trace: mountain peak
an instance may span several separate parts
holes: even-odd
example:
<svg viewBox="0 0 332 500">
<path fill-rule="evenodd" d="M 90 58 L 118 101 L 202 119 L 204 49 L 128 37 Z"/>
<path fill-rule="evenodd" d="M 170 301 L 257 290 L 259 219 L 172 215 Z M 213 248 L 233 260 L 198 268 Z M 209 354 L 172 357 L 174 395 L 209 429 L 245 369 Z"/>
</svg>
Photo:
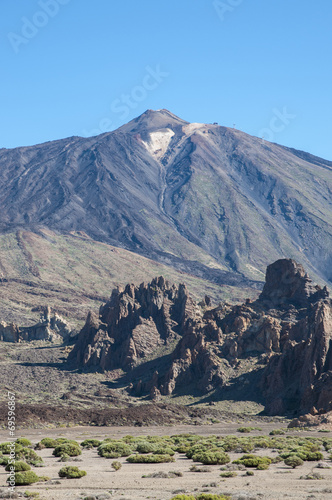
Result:
<svg viewBox="0 0 332 500">
<path fill-rule="evenodd" d="M 118 129 L 119 130 L 126 133 L 131 132 L 136 132 L 144 130 L 151 131 L 169 128 L 173 129 L 175 127 L 182 126 L 190 123 L 180 118 L 166 109 L 162 109 L 156 110 L 148 109 L 138 117 L 132 120 Z"/>
</svg>

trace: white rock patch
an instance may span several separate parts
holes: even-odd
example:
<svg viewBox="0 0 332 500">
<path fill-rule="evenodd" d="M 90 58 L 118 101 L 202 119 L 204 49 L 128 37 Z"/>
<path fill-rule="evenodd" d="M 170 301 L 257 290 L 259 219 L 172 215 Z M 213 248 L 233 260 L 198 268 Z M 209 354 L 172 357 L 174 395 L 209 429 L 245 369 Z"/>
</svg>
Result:
<svg viewBox="0 0 332 500">
<path fill-rule="evenodd" d="M 200 131 L 208 128 L 206 124 L 198 123 L 190 123 L 190 124 L 183 126 L 183 132 L 188 135 L 189 135 L 196 131 Z"/>
<path fill-rule="evenodd" d="M 142 141 L 142 142 L 151 155 L 158 159 L 162 158 L 165 154 L 168 148 L 170 142 L 175 133 L 169 128 L 154 132 L 149 133 L 149 141 Z"/>
</svg>

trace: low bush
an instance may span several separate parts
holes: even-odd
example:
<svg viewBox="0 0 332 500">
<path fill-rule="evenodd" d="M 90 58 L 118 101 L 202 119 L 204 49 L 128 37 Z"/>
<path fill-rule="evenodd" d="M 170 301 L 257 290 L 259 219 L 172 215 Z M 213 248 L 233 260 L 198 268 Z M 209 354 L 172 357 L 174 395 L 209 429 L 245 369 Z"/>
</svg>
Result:
<svg viewBox="0 0 332 500">
<path fill-rule="evenodd" d="M 69 455 L 70 457 L 77 456 L 81 455 L 82 453 L 81 449 L 75 444 L 68 443 L 64 443 L 57 446 L 56 447 L 53 452 L 53 456 L 60 457 L 65 454 Z"/>
<path fill-rule="evenodd" d="M 317 472 L 312 472 L 304 476 L 300 476 L 300 479 L 311 480 L 321 480 L 325 478 L 319 473 Z"/>
<path fill-rule="evenodd" d="M 291 456 L 290 456 L 284 460 L 285 465 L 289 466 L 295 469 L 295 468 L 304 464 L 303 460 L 299 457 L 295 455 Z"/>
<path fill-rule="evenodd" d="M 51 448 L 55 448 L 57 445 L 58 444 L 56 440 L 51 438 L 44 438 L 36 445 L 36 449 Z"/>
<path fill-rule="evenodd" d="M 153 453 L 154 452 L 157 450 L 157 447 L 155 443 L 152 443 L 145 441 L 138 443 L 136 447 L 136 451 L 141 454 Z"/>
<path fill-rule="evenodd" d="M 18 438 L 17 440 L 16 438 L 16 443 L 23 446 L 24 447 L 28 447 L 32 445 L 31 441 L 29 439 L 25 438 Z"/>
<path fill-rule="evenodd" d="M 31 469 L 30 465 L 25 462 L 21 461 L 16 461 L 12 464 L 9 464 L 9 462 L 5 468 L 6 471 L 11 471 L 13 470 L 15 472 L 27 471 L 31 470 Z"/>
<path fill-rule="evenodd" d="M 134 450 L 128 445 L 120 441 L 108 441 L 102 443 L 98 448 L 98 454 L 105 458 L 113 458 L 126 457 L 130 455 Z"/>
<path fill-rule="evenodd" d="M 137 455 L 132 455 L 127 458 L 126 460 L 130 463 L 165 463 L 174 462 L 175 460 L 174 458 L 169 455 L 163 454 L 164 455 L 149 454 L 145 454 L 141 455 L 139 454 L 135 454 Z"/>
<path fill-rule="evenodd" d="M 190 467 L 190 471 L 193 472 L 206 473 L 211 472 L 211 468 L 206 466 L 200 467 L 194 465 Z"/>
<path fill-rule="evenodd" d="M 161 454 L 166 454 L 172 456 L 174 456 L 175 452 L 172 448 L 167 447 L 163 448 L 158 448 L 152 453 L 160 455 Z"/>
<path fill-rule="evenodd" d="M 220 473 L 220 477 L 227 478 L 233 477 L 237 477 L 237 472 L 233 471 L 228 471 Z"/>
<path fill-rule="evenodd" d="M 269 469 L 269 465 L 265 463 L 260 463 L 259 465 L 258 463 L 257 470 L 265 470 Z"/>
<path fill-rule="evenodd" d="M 83 470 L 79 470 L 79 468 L 74 466 L 68 466 L 61 468 L 59 472 L 58 473 L 59 477 L 70 479 L 76 478 L 74 479 L 80 478 L 87 475 L 86 471 Z"/>
<path fill-rule="evenodd" d="M 230 497 L 222 495 L 216 495 L 208 493 L 203 493 L 197 496 L 181 494 L 177 495 L 170 500 L 230 500 Z"/>
<path fill-rule="evenodd" d="M 4 454 L 5 455 L 9 455 L 13 449 L 14 451 L 15 449 L 15 455 L 21 451 L 23 447 L 23 446 L 16 442 L 11 442 L 13 443 L 7 442 L 5 442 L 0 444 L 0 453 Z"/>
<path fill-rule="evenodd" d="M 0 465 L 5 466 L 6 466 L 11 459 L 10 456 L 0 456 Z"/>
<path fill-rule="evenodd" d="M 18 486 L 25 485 L 29 485 L 37 482 L 41 480 L 40 479 L 33 471 L 23 471 L 21 472 L 16 472 L 15 475 L 15 485 Z M 10 479 L 8 476 L 7 483 L 8 481 L 9 483 Z"/>
<path fill-rule="evenodd" d="M 318 461 L 323 459 L 324 457 L 322 453 L 318 451 L 314 451 L 316 452 L 308 452 L 307 455 L 306 460 L 309 461 Z"/>
<path fill-rule="evenodd" d="M 246 455 L 245 455 L 239 459 L 233 461 L 233 464 L 242 464 L 247 467 L 258 467 L 258 465 L 264 464 L 269 465 L 272 463 L 272 459 L 268 457 L 264 456 L 261 456 L 250 454 Z"/>
<path fill-rule="evenodd" d="M 36 466 L 43 464 L 43 460 L 33 449 L 29 448 L 21 448 L 20 450 L 16 452 L 16 459 L 22 459 L 31 465 Z"/>
<path fill-rule="evenodd" d="M 285 435 L 285 431 L 284 431 L 281 429 L 274 429 L 276 430 L 272 430 L 269 434 L 270 436 L 281 435 Z"/>
<path fill-rule="evenodd" d="M 121 469 L 122 465 L 119 461 L 113 461 L 111 465 L 114 470 L 117 471 Z"/>
<path fill-rule="evenodd" d="M 95 439 L 85 439 L 81 444 L 82 447 L 85 448 L 95 448 L 99 447 L 102 443 L 102 441 Z"/>
<path fill-rule="evenodd" d="M 223 452 L 211 452 L 207 451 L 205 452 L 199 452 L 192 456 L 192 460 L 195 462 L 199 462 L 205 465 L 223 465 L 230 462 L 230 458 L 229 455 Z"/>
</svg>

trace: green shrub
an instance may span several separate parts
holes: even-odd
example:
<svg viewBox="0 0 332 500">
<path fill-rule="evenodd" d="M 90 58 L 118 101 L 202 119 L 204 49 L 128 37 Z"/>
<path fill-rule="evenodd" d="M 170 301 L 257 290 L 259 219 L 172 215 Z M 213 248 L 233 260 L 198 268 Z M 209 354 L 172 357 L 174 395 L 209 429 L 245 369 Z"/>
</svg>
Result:
<svg viewBox="0 0 332 500">
<path fill-rule="evenodd" d="M 207 493 L 203 493 L 197 496 L 180 494 L 175 496 L 170 500 L 230 500 L 230 497 L 222 495 L 216 495 Z"/>
<path fill-rule="evenodd" d="M 38 445 L 42 445 L 42 447 L 47 448 L 55 448 L 59 443 L 55 439 L 49 438 L 43 438 L 37 445 L 36 447 L 38 447 Z M 43 448 L 38 448 L 41 449 Z"/>
<path fill-rule="evenodd" d="M 15 461 L 15 463 L 11 464 L 8 463 L 6 467 L 5 468 L 6 471 L 10 471 L 12 470 L 15 472 L 27 471 L 31 470 L 31 469 L 30 465 L 25 462 L 21 461 Z"/>
<path fill-rule="evenodd" d="M 112 458 L 127 457 L 133 452 L 132 448 L 128 445 L 120 441 L 109 441 L 101 444 L 98 448 L 98 454 L 105 458 Z"/>
<path fill-rule="evenodd" d="M 323 459 L 324 457 L 322 453 L 317 451 L 315 452 L 309 452 L 308 451 L 306 460 L 309 461 L 318 461 Z"/>
<path fill-rule="evenodd" d="M 113 461 L 111 465 L 114 470 L 117 471 L 121 469 L 122 465 L 119 461 Z"/>
<path fill-rule="evenodd" d="M 223 452 L 212 452 L 206 451 L 208 452 L 199 452 L 192 456 L 192 460 L 195 462 L 199 462 L 205 465 L 223 465 L 230 462 L 230 458 L 229 455 Z"/>
<path fill-rule="evenodd" d="M 68 466 L 61 468 L 59 472 L 58 473 L 59 477 L 61 477 L 69 479 L 76 478 L 80 478 L 84 476 L 86 476 L 87 472 L 83 470 L 79 470 L 79 468 L 74 466 Z"/>
<path fill-rule="evenodd" d="M 138 455 L 133 455 L 129 456 L 126 460 L 130 463 L 165 463 L 174 462 L 175 460 L 174 458 L 169 455 L 143 454 L 145 455 L 136 454 Z"/>
<path fill-rule="evenodd" d="M 143 454 L 148 453 L 152 453 L 157 450 L 156 444 L 145 441 L 144 443 L 144 441 L 137 444 L 136 450 L 137 452 Z"/>
<path fill-rule="evenodd" d="M 277 435 L 285 435 L 285 431 L 284 431 L 281 429 L 277 429 L 273 430 L 268 434 L 272 436 Z"/>
<path fill-rule="evenodd" d="M 5 442 L 0 444 L 0 453 L 5 454 L 10 454 L 12 450 L 15 450 L 15 455 L 20 452 L 23 448 L 23 446 L 16 442 L 11 442 L 13 443 L 7 442 Z"/>
<path fill-rule="evenodd" d="M 207 467 L 208 466 L 199 467 L 195 465 L 194 465 L 190 467 L 190 471 L 192 472 L 196 472 L 203 473 L 211 472 L 211 468 Z"/>
<path fill-rule="evenodd" d="M 257 470 L 265 470 L 269 469 L 269 465 L 265 463 L 260 463 L 259 465 L 258 463 Z"/>
<path fill-rule="evenodd" d="M 163 448 L 158 448 L 152 453 L 160 455 L 161 454 L 166 454 L 172 456 L 174 456 L 175 452 L 172 448 L 167 447 Z"/>
<path fill-rule="evenodd" d="M 252 471 L 246 471 L 246 475 L 249 476 L 253 476 L 254 474 L 254 472 Z"/>
<path fill-rule="evenodd" d="M 31 441 L 29 439 L 25 438 L 18 438 L 17 440 L 16 438 L 16 443 L 23 446 L 24 447 L 28 447 L 32 445 Z"/>
<path fill-rule="evenodd" d="M 56 441 L 56 445 L 58 445 L 68 443 L 75 445 L 79 447 L 79 443 L 75 440 L 73 440 L 66 438 L 57 438 Z"/>
<path fill-rule="evenodd" d="M 238 475 L 237 472 L 233 471 L 228 471 L 220 473 L 220 477 L 226 478 L 235 477 Z"/>
<path fill-rule="evenodd" d="M 244 433 L 249 433 L 253 430 L 255 429 L 252 427 L 241 427 L 237 429 L 237 432 Z"/>
<path fill-rule="evenodd" d="M 68 443 L 64 443 L 57 446 L 56 447 L 53 452 L 53 456 L 60 457 L 65 454 L 69 455 L 70 457 L 77 456 L 81 455 L 82 453 L 81 449 L 76 445 L 74 444 Z"/>
<path fill-rule="evenodd" d="M 16 452 L 16 459 L 22 459 L 26 461 L 27 463 L 35 466 L 39 465 L 43 463 L 43 459 L 36 452 L 30 448 L 21 448 L 20 450 Z"/>
<path fill-rule="evenodd" d="M 191 446 L 187 443 L 180 443 L 175 447 L 175 451 L 179 453 L 187 453 L 189 451 L 190 447 Z"/>
<path fill-rule="evenodd" d="M 324 479 L 322 475 L 320 473 L 316 472 L 311 472 L 304 476 L 300 476 L 300 479 L 311 480 L 320 480 Z"/>
<path fill-rule="evenodd" d="M 10 456 L 0 456 L 0 465 L 5 466 L 6 466 L 11 459 Z"/>
<path fill-rule="evenodd" d="M 95 448 L 99 447 L 102 443 L 102 441 L 95 439 L 85 439 L 81 444 L 82 447 L 87 448 Z"/>
<path fill-rule="evenodd" d="M 285 465 L 295 468 L 299 466 L 303 465 L 303 460 L 299 457 L 295 455 L 291 456 L 290 456 L 284 460 Z"/>
<path fill-rule="evenodd" d="M 239 459 L 238 459 L 232 462 L 235 464 L 242 464 L 247 467 L 257 467 L 262 464 L 270 465 L 272 463 L 272 459 L 268 457 L 263 456 L 263 457 L 256 455 L 252 455 L 248 454 L 250 455 L 245 455 Z"/>
<path fill-rule="evenodd" d="M 39 481 L 41 479 L 32 471 L 24 471 L 20 472 L 16 472 L 15 475 L 15 484 L 16 486 L 27 485 L 35 483 Z M 8 477 L 7 482 L 11 481 L 10 480 L 10 477 Z"/>
</svg>

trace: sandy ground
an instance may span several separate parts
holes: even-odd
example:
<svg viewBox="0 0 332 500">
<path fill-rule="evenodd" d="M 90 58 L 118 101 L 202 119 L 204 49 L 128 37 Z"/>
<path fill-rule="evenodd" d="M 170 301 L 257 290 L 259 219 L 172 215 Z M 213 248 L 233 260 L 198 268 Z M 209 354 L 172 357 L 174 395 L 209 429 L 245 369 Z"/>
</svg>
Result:
<svg viewBox="0 0 332 500">
<path fill-rule="evenodd" d="M 254 471 L 254 476 L 250 477 L 241 471 L 237 477 L 224 479 L 220 477 L 220 466 L 210 466 L 210 472 L 196 473 L 189 470 L 194 463 L 183 455 L 177 454 L 175 463 L 165 464 L 128 464 L 124 458 L 118 459 L 122 464 L 120 471 L 114 472 L 111 466 L 112 461 L 99 457 L 96 450 L 84 450 L 79 462 L 59 463 L 57 458 L 52 456 L 52 449 L 45 449 L 37 452 L 43 457 L 46 467 L 34 469 L 37 474 L 51 477 L 47 483 L 37 483 L 28 487 L 16 487 L 17 492 L 40 492 L 40 499 L 55 500 L 80 500 L 88 496 L 102 499 L 125 500 L 168 500 L 177 493 L 198 493 L 205 492 L 231 494 L 234 499 L 253 500 L 280 500 L 286 498 L 300 500 L 308 499 L 327 500 L 332 498 L 332 469 L 316 469 L 317 462 L 307 462 L 297 469 L 291 470 L 282 463 L 270 466 L 269 471 Z M 144 427 L 113 427 L 107 428 L 83 427 L 52 429 L 36 429 L 17 432 L 17 437 L 25 436 L 35 443 L 43 437 L 68 437 L 81 441 L 88 438 L 102 439 L 106 437 L 121 437 L 127 434 L 136 435 L 168 435 L 188 432 L 201 435 L 217 435 L 234 434 L 239 424 L 216 424 L 208 426 Z M 58 470 L 65 465 L 76 465 L 87 472 L 87 476 L 78 480 L 59 479 Z M 165 472 L 180 471 L 184 476 L 170 479 L 142 478 L 142 475 L 161 471 Z M 323 475 L 324 480 L 314 481 L 299 479 L 313 469 Z M 252 435 L 265 435 L 272 429 L 278 428 L 278 424 L 261 424 L 262 431 L 254 431 Z M 5 491 L 7 474 L 1 466 L 0 471 L 0 487 Z M 302 432 L 303 436 L 325 436 L 317 432 Z M 1 443 L 7 439 L 7 431 L 0 431 Z M 239 458 L 238 454 L 230 453 L 232 460 Z"/>
</svg>

